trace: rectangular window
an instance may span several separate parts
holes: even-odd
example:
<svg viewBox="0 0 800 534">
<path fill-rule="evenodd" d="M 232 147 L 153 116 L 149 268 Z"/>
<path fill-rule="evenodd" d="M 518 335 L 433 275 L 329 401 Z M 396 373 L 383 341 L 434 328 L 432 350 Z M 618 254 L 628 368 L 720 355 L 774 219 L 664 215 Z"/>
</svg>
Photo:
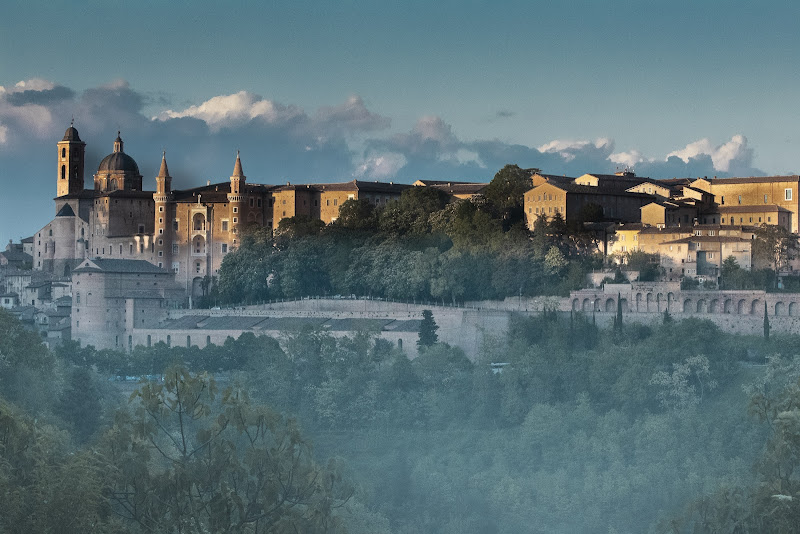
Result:
<svg viewBox="0 0 800 534">
<path fill-rule="evenodd" d="M 223 254 L 226 254 L 228 251 L 228 244 L 226 243 L 222 243 L 221 246 L 221 250 Z"/>
<path fill-rule="evenodd" d="M 238 213 L 238 207 L 233 207 L 233 213 Z"/>
<path fill-rule="evenodd" d="M 768 200 L 768 196 L 766 193 L 763 198 L 764 205 L 765 204 L 767 204 Z"/>
<path fill-rule="evenodd" d="M 330 204 L 330 199 L 326 199 L 326 206 L 329 206 Z"/>
<path fill-rule="evenodd" d="M 786 188 L 785 191 L 785 200 L 787 201 L 791 201 L 792 199 L 792 189 L 790 188 Z"/>
<path fill-rule="evenodd" d="M 225 220 L 222 220 L 222 227 L 221 225 L 222 231 L 228 231 L 228 225 L 229 221 Z"/>
<path fill-rule="evenodd" d="M 249 201 L 249 205 L 250 207 L 254 207 L 254 200 L 255 200 L 254 198 L 250 198 Z"/>
<path fill-rule="evenodd" d="M 173 222 L 173 229 L 174 231 L 178 231 L 179 225 L 179 220 L 177 219 L 176 218 Z"/>
<path fill-rule="evenodd" d="M 163 218 L 159 217 L 159 224 L 162 224 L 163 222 Z"/>
<path fill-rule="evenodd" d="M 164 207 L 163 206 L 159 206 L 159 212 L 163 212 L 164 211 Z"/>
<path fill-rule="evenodd" d="M 180 273 L 179 272 L 180 263 L 178 262 L 173 262 L 172 265 L 172 271 L 176 274 Z"/>
<path fill-rule="evenodd" d="M 179 252 L 179 245 L 177 244 L 173 244 L 172 247 L 172 253 L 174 254 L 178 254 Z"/>
<path fill-rule="evenodd" d="M 163 235 L 163 228 L 159 228 L 159 235 Z"/>
<path fill-rule="evenodd" d="M 338 204 L 338 199 L 334 199 L 334 206 L 337 206 Z"/>
<path fill-rule="evenodd" d="M 233 217 L 233 222 L 235 225 L 238 221 L 238 218 L 237 217 Z"/>
<path fill-rule="evenodd" d="M 741 204 L 742 202 L 742 196 L 740 195 L 738 195 L 738 204 Z"/>
<path fill-rule="evenodd" d="M 158 253 L 158 257 L 163 257 L 163 251 L 159 250 Z"/>
<path fill-rule="evenodd" d="M 158 241 L 159 246 L 162 246 L 163 245 L 163 241 L 164 240 L 160 239 Z"/>
<path fill-rule="evenodd" d="M 143 224 L 139 224 L 138 227 L 138 232 L 139 234 L 143 234 L 145 231 L 145 227 Z"/>
<path fill-rule="evenodd" d="M 259 198 L 257 200 L 257 207 L 261 208 L 262 206 L 262 200 L 263 199 Z"/>
<path fill-rule="evenodd" d="M 159 268 L 163 268 L 163 264 L 162 262 L 158 262 L 158 266 Z M 159 254 L 160 256 L 160 251 Z"/>
</svg>

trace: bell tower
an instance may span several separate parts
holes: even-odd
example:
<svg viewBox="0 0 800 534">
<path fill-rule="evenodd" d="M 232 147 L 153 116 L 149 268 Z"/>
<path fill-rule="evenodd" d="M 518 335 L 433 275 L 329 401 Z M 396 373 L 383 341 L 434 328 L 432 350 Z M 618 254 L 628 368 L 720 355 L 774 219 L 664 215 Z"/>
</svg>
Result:
<svg viewBox="0 0 800 534">
<path fill-rule="evenodd" d="M 58 156 L 57 197 L 77 193 L 84 189 L 84 172 L 85 150 L 86 143 L 82 142 L 77 131 L 71 122 L 70 126 L 66 131 L 62 140 L 57 144 Z"/>
</svg>

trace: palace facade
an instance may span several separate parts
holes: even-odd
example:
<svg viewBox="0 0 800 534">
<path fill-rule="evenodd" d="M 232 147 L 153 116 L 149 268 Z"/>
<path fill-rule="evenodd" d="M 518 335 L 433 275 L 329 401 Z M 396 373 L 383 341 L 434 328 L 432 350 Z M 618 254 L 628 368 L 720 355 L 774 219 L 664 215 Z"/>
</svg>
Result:
<svg viewBox="0 0 800 534">
<path fill-rule="evenodd" d="M 344 183 L 267 185 L 247 182 L 238 152 L 230 180 L 185 190 L 173 189 L 166 158 L 163 153 L 159 172 L 155 179 L 155 190 L 146 189 L 137 162 L 124 151 L 124 143 L 119 133 L 113 144 L 113 151 L 101 161 L 93 178 L 93 188 L 84 188 L 85 144 L 72 124 L 57 145 L 57 195 L 55 199 L 56 217 L 33 236 L 33 268 L 66 277 L 87 258 L 144 260 L 175 275 L 175 280 L 189 296 L 197 298 L 203 294 L 204 280 L 217 275 L 225 255 L 238 247 L 242 225 L 248 224 L 275 229 L 282 219 L 298 216 L 320 219 L 327 224 L 336 220 L 341 205 L 349 199 L 363 199 L 379 207 L 396 198 L 411 185 L 352 180 Z"/>
</svg>

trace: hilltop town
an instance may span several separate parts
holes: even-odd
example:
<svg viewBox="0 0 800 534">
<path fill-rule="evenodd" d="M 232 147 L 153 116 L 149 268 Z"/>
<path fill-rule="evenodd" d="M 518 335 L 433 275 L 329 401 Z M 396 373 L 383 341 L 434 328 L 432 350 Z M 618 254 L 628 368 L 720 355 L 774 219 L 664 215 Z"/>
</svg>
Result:
<svg viewBox="0 0 800 534">
<path fill-rule="evenodd" d="M 655 179 L 637 176 L 633 171 L 565 177 L 508 165 L 485 183 L 419 180 L 412 184 L 360 181 L 270 185 L 248 180 L 238 153 L 229 179 L 182 190 L 174 189 L 165 153 L 155 180 L 145 181 L 118 132 L 111 153 L 99 163 L 90 188 L 85 188 L 86 144 L 72 124 L 57 145 L 55 217 L 34 234 L 0 253 L 2 280 L 0 303 L 55 343 L 71 338 L 100 347 L 126 349 L 158 342 L 207 345 L 247 331 L 270 331 L 287 326 L 274 318 L 305 320 L 315 316 L 323 326 L 349 332 L 371 326 L 393 343 L 402 343 L 400 332 L 416 332 L 422 302 L 503 312 L 539 312 L 546 308 L 585 313 L 612 313 L 619 307 L 646 323 L 665 313 L 702 314 L 725 325 L 725 315 L 776 316 L 776 327 L 790 329 L 800 312 L 800 296 L 787 292 L 797 285 L 796 247 L 800 206 L 799 176 Z M 277 300 L 336 296 L 334 307 L 278 306 Z M 340 295 L 403 301 L 406 308 L 389 305 L 342 306 Z M 248 303 L 262 306 L 244 310 L 257 320 L 245 321 L 221 305 L 241 307 Z M 474 354 L 479 340 L 463 341 L 454 327 L 451 342 Z M 325 252 L 303 248 L 310 238 L 328 247 Z M 331 321 L 343 313 L 351 322 L 333 327 Z M 729 328 L 756 329 L 739 320 Z M 446 319 L 483 325 L 483 319 L 465 319 Z"/>
</svg>

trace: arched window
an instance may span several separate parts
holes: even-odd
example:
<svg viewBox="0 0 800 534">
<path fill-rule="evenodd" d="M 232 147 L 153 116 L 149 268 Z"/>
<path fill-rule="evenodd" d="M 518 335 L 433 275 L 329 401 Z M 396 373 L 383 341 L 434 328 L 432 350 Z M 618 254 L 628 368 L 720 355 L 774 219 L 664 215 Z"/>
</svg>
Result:
<svg viewBox="0 0 800 534">
<path fill-rule="evenodd" d="M 67 166 L 63 165 L 61 167 L 61 178 L 62 180 L 66 178 L 66 167 Z"/>
<path fill-rule="evenodd" d="M 62 147 L 61 156 L 63 158 L 67 157 L 66 156 L 66 149 Z"/>
</svg>

